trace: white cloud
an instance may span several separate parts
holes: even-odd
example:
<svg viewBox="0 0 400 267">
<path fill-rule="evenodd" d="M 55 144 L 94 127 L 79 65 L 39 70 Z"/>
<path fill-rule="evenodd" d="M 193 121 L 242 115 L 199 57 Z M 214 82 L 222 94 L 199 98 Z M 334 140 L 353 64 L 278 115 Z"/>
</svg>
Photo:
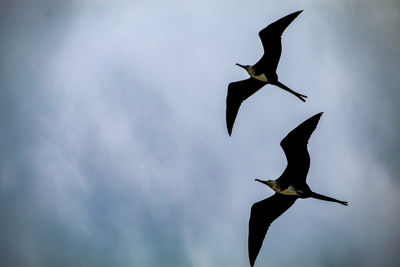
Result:
<svg viewBox="0 0 400 267">
<path fill-rule="evenodd" d="M 386 267 L 399 260 L 394 253 L 388 256 L 385 251 L 398 245 L 394 232 L 399 216 L 396 207 L 398 190 L 392 182 L 392 173 L 365 148 L 375 141 L 366 130 L 369 121 L 375 121 L 385 137 L 393 138 L 396 130 L 389 122 L 378 120 L 384 115 L 393 113 L 391 101 L 384 113 L 373 119 L 368 118 L 382 89 L 363 75 L 381 73 L 383 61 L 370 61 L 376 58 L 362 55 L 371 48 L 348 33 L 357 31 L 364 21 L 355 12 L 353 20 L 345 20 L 336 27 L 334 21 L 348 15 L 345 10 L 311 4 L 283 36 L 284 47 L 279 72 L 281 80 L 294 89 L 310 96 L 306 104 L 269 84 L 245 103 L 239 113 L 232 138 L 228 137 L 225 127 L 225 100 L 227 83 L 247 77 L 234 63 L 254 63 L 263 52 L 257 33 L 266 23 L 296 9 L 295 2 L 267 8 L 245 3 L 240 6 L 209 3 L 182 3 L 177 1 L 177 5 L 161 6 L 155 3 L 81 4 L 73 2 L 69 8 L 53 6 L 52 17 L 34 22 L 39 30 L 26 35 L 22 29 L 41 13 L 40 8 L 28 10 L 28 19 L 15 26 L 10 18 L 6 25 L 16 36 L 4 44 L 9 52 L 5 79 L 10 100 L 10 119 L 1 121 L 7 126 L 4 136 L 8 142 L 2 160 L 0 198 L 16 198 L 16 209 L 4 208 L 2 213 L 19 222 L 12 226 L 6 219 L 2 229 L 10 230 L 4 241 L 9 243 L 13 233 L 24 230 L 12 244 L 13 252 L 4 260 L 10 263 L 35 263 L 41 266 L 55 262 L 45 257 L 50 252 L 64 253 L 66 262 L 85 250 L 83 262 L 92 265 L 102 261 L 119 266 L 130 264 L 144 266 L 166 265 L 227 266 L 247 264 L 247 223 L 251 204 L 273 194 L 267 188 L 253 182 L 254 178 L 277 178 L 285 167 L 285 157 L 279 145 L 280 140 L 299 123 L 317 112 L 326 111 L 310 142 L 311 164 L 309 184 L 315 191 L 349 201 L 349 208 L 311 200 L 300 200 L 272 226 L 257 264 L 285 262 L 292 265 L 297 258 L 304 266 L 342 265 L 351 261 L 355 263 L 382 262 Z M 27 210 L 28 227 L 22 223 L 20 214 Z M 18 262 L 20 244 L 28 253 Z M 32 248 L 44 239 L 49 241 L 39 249 Z M 389 46 L 385 53 L 398 57 Z M 294 252 L 282 258 L 282 253 L 287 250 Z M 349 259 L 349 251 L 356 253 Z"/>
</svg>

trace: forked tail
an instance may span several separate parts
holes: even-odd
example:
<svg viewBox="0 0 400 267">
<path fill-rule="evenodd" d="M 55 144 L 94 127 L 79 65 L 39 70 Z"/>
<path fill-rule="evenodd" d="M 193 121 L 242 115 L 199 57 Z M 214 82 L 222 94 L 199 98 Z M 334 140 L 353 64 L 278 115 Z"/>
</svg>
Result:
<svg viewBox="0 0 400 267">
<path fill-rule="evenodd" d="M 297 97 L 304 102 L 307 101 L 304 99 L 308 97 L 307 96 L 300 94 L 292 90 L 285 85 L 278 81 L 276 81 L 270 84 L 273 84 L 291 93 Z"/>
<path fill-rule="evenodd" d="M 346 201 L 342 201 L 329 197 L 313 192 L 312 191 L 310 197 L 317 199 L 333 202 L 336 202 L 346 206 L 348 205 L 348 202 Z"/>
</svg>

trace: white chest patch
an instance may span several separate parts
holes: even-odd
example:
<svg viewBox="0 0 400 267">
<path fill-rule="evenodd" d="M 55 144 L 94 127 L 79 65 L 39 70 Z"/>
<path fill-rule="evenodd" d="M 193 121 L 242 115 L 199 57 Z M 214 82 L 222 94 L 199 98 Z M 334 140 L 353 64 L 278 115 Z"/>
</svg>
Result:
<svg viewBox="0 0 400 267">
<path fill-rule="evenodd" d="M 265 82 L 269 81 L 268 80 L 265 74 L 262 74 L 257 76 L 255 75 L 252 76 L 252 77 L 258 80 Z"/>
<path fill-rule="evenodd" d="M 280 190 L 276 192 L 286 195 L 298 195 L 297 191 L 294 187 L 290 186 L 288 188 L 282 191 Z"/>
</svg>

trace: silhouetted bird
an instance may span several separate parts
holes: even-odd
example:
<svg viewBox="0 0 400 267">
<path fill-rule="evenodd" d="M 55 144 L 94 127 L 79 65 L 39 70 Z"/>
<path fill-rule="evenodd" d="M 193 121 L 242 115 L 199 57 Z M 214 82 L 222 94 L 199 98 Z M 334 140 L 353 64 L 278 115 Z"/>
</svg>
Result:
<svg viewBox="0 0 400 267">
<path fill-rule="evenodd" d="M 278 76 L 276 72 L 282 49 L 281 44 L 281 36 L 286 27 L 303 11 L 301 10 L 288 15 L 267 26 L 267 27 L 259 32 L 259 36 L 262 42 L 264 50 L 264 55 L 254 66 L 248 65 L 235 64 L 245 69 L 251 77 L 249 79 L 230 83 L 228 86 L 228 90 L 226 104 L 226 121 L 229 134 L 230 136 L 231 134 L 234 122 L 241 104 L 245 100 L 265 85 L 269 83 L 277 86 L 293 94 L 304 102 L 307 96 L 297 93 L 278 81 Z"/>
<path fill-rule="evenodd" d="M 347 206 L 347 202 L 338 200 L 313 192 L 306 183 L 306 179 L 310 164 L 310 159 L 307 147 L 308 141 L 312 133 L 316 127 L 322 113 L 318 113 L 305 121 L 292 131 L 282 140 L 280 144 L 284 151 L 288 162 L 287 166 L 282 175 L 276 180 L 271 180 L 265 181 L 257 179 L 255 180 L 267 185 L 276 192 L 273 196 L 253 204 L 250 217 L 249 224 L 248 251 L 249 255 L 250 265 L 253 266 L 269 227 L 271 223 L 291 207 L 298 198 L 314 198 L 322 200 L 336 202 Z"/>
</svg>

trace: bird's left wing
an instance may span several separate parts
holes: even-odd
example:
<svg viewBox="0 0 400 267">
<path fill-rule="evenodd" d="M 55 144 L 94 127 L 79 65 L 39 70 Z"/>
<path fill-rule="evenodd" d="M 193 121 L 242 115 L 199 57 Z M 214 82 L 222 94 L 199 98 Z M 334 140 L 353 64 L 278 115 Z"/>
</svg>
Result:
<svg viewBox="0 0 400 267">
<path fill-rule="evenodd" d="M 253 78 L 251 78 L 244 80 L 230 83 L 228 86 L 227 98 L 226 99 L 226 122 L 229 135 L 231 135 L 233 126 L 234 123 L 241 104 L 245 100 L 265 85 L 267 83 Z"/>
<path fill-rule="evenodd" d="M 271 223 L 284 213 L 288 209 L 293 205 L 297 198 L 296 196 L 290 196 L 277 193 L 270 197 L 259 202 L 253 204 L 251 211 L 249 223 L 248 250 L 249 256 L 249 260 L 252 267 L 261 248 L 265 237 Z"/>
</svg>

